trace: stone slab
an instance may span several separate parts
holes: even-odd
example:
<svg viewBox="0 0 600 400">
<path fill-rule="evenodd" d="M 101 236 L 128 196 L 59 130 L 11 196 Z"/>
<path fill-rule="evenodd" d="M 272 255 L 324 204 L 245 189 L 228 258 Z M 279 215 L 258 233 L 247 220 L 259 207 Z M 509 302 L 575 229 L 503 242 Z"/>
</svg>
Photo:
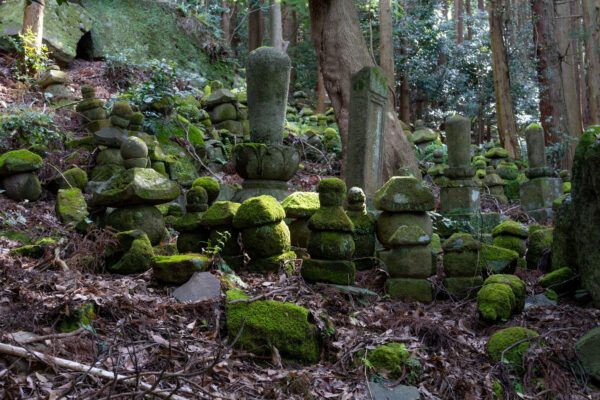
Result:
<svg viewBox="0 0 600 400">
<path fill-rule="evenodd" d="M 174 290 L 173 295 L 176 299 L 182 302 L 196 302 L 219 297 L 220 293 L 220 281 L 213 276 L 210 272 L 195 272 L 192 276 L 186 283 Z"/>
</svg>

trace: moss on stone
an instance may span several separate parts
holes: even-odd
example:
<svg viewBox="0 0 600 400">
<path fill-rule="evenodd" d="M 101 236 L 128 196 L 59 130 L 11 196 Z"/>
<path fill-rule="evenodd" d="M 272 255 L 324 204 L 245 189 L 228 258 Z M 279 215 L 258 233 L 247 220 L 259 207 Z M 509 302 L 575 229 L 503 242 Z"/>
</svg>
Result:
<svg viewBox="0 0 600 400">
<path fill-rule="evenodd" d="M 405 362 L 409 357 L 409 353 L 406 347 L 403 343 L 390 343 L 379 346 L 367 354 L 367 358 L 370 364 L 380 373 L 386 373 L 391 378 L 397 378 L 401 376 Z"/>
<path fill-rule="evenodd" d="M 282 357 L 305 364 L 313 364 L 318 362 L 320 358 L 320 345 L 318 331 L 313 318 L 308 309 L 294 304 L 275 301 L 262 301 L 231 303 L 232 301 L 249 297 L 241 290 L 233 289 L 226 293 L 227 302 L 226 311 L 227 328 L 230 338 L 234 338 L 241 332 L 236 346 L 245 350 L 259 354 L 269 354 L 271 345 L 277 348 Z"/>
<path fill-rule="evenodd" d="M 431 241 L 431 237 L 420 227 L 416 225 L 402 225 L 397 228 L 392 235 L 389 240 L 389 246 L 393 248 L 402 246 L 425 245 L 429 244 Z"/>
<path fill-rule="evenodd" d="M 556 289 L 564 285 L 572 279 L 574 278 L 575 274 L 571 268 L 567 267 L 563 267 L 553 271 L 541 277 L 537 282 L 544 288 L 552 288 Z"/>
<path fill-rule="evenodd" d="M 210 258 L 197 254 L 185 254 L 183 255 L 161 256 L 156 256 L 152 258 L 152 264 L 153 274 L 156 279 L 164 283 L 180 285 L 188 281 L 195 272 L 203 272 L 210 266 Z"/>
<path fill-rule="evenodd" d="M 314 192 L 294 192 L 284 199 L 281 204 L 285 211 L 287 218 L 306 218 L 311 216 L 320 208 L 319 194 Z"/>
<path fill-rule="evenodd" d="M 479 261 L 480 265 L 491 268 L 494 273 L 512 273 L 515 271 L 517 264 L 517 259 L 519 258 L 519 254 L 512 250 L 496 246 L 483 244 L 479 254 Z"/>
<path fill-rule="evenodd" d="M 29 235 L 23 232 L 19 232 L 12 230 L 2 230 L 4 231 L 0 231 L 0 237 L 3 237 L 7 239 L 20 242 L 24 244 L 27 244 L 31 242 L 31 239 Z"/>
<path fill-rule="evenodd" d="M 277 223 L 268 224 L 255 227 L 246 228 L 242 230 L 242 238 L 244 247 L 246 251 L 252 259 L 257 258 L 266 258 L 290 251 L 290 230 L 283 220 Z"/>
<path fill-rule="evenodd" d="M 343 203 L 346 196 L 346 186 L 344 182 L 338 178 L 324 178 L 319 182 L 318 187 L 320 205 L 324 207 L 331 206 L 342 206 Z"/>
<path fill-rule="evenodd" d="M 532 227 L 530 226 L 529 244 L 528 246 L 526 258 L 527 262 L 527 269 L 535 269 L 538 267 L 538 263 L 541 257 L 544 250 L 552 247 L 553 237 L 553 230 L 543 226 L 543 229 L 538 229 L 532 232 Z"/>
<path fill-rule="evenodd" d="M 249 272 L 264 273 L 278 273 L 283 266 L 284 271 L 288 276 L 292 275 L 295 269 L 295 264 L 291 261 L 297 258 L 295 251 L 288 251 L 265 258 L 255 258 L 251 260 L 247 267 Z M 242 258 L 240 255 L 238 259 Z M 229 261 L 225 260 L 229 263 Z"/>
<path fill-rule="evenodd" d="M 512 345 L 522 340 L 539 336 L 538 333 L 532 330 L 521 327 L 511 327 L 496 332 L 490 339 L 487 346 L 488 353 L 493 361 L 497 362 L 501 361 L 502 355 L 503 352 Z M 530 341 L 526 341 L 513 347 L 504 353 L 504 360 L 515 365 L 521 365 L 523 355 L 531 345 Z"/>
<path fill-rule="evenodd" d="M 38 259 L 44 255 L 46 248 L 56 243 L 53 239 L 49 238 L 42 238 L 36 242 L 32 245 L 28 245 L 20 247 L 13 249 L 10 253 L 12 256 L 19 255 L 31 258 Z"/>
<path fill-rule="evenodd" d="M 418 180 L 411 176 L 397 176 L 391 178 L 386 184 L 375 193 L 375 207 L 383 211 L 396 212 L 430 211 L 434 209 L 435 204 L 434 197 L 430 189 L 426 187 Z"/>
<path fill-rule="evenodd" d="M 78 223 L 84 220 L 89 214 L 87 209 L 87 205 L 80 189 L 75 187 L 70 189 L 60 189 L 58 192 L 56 202 L 56 212 L 62 223 Z"/>
<path fill-rule="evenodd" d="M 510 286 L 498 283 L 493 283 L 484 286 L 477 294 L 477 304 L 478 312 L 484 320 L 491 322 L 495 322 L 502 319 L 508 319 L 516 305 L 516 298 Z"/>
<path fill-rule="evenodd" d="M 356 269 L 354 263 L 344 260 L 328 260 L 306 259 L 302 262 L 301 276 L 308 282 L 322 282 L 343 285 L 353 285 L 355 278 L 355 273 Z"/>
<path fill-rule="evenodd" d="M 481 246 L 480 242 L 474 239 L 470 234 L 466 233 L 454 233 L 448 239 L 444 241 L 442 245 L 442 249 L 446 252 L 460 252 L 467 251 L 476 252 L 480 250 Z"/>
<path fill-rule="evenodd" d="M 504 284 L 509 286 L 513 292 L 516 301 L 514 311 L 521 311 L 524 306 L 526 294 L 526 283 L 524 282 L 518 277 L 514 275 L 506 274 L 496 274 L 489 277 L 484 281 L 483 285 L 494 284 Z"/>
<path fill-rule="evenodd" d="M 208 210 L 208 195 L 206 191 L 203 187 L 199 186 L 192 186 L 186 193 L 186 210 L 189 212 L 200 212 Z"/>
<path fill-rule="evenodd" d="M 206 190 L 208 197 L 208 204 L 212 204 L 217 198 L 220 192 L 220 185 L 218 181 L 212 177 L 204 176 L 205 177 L 200 177 L 194 180 L 191 187 L 202 187 Z"/>
<path fill-rule="evenodd" d="M 501 234 L 494 237 L 493 242 L 494 246 L 512 250 L 518 253 L 520 257 L 524 256 L 526 251 L 526 240 L 520 237 L 505 234 Z"/>
<path fill-rule="evenodd" d="M 508 158 L 509 154 L 508 151 L 500 147 L 493 147 L 485 153 L 485 157 L 489 159 L 506 158 Z"/>
<path fill-rule="evenodd" d="M 341 206 L 321 206 L 319 210 L 317 210 L 309 220 L 309 229 L 316 231 L 323 231 L 327 230 L 345 232 L 353 232 L 354 228 L 353 224 Z"/>
<path fill-rule="evenodd" d="M 122 166 L 114 164 L 109 164 L 105 165 L 96 166 L 91 172 L 91 177 L 90 177 L 92 181 L 102 182 L 107 180 L 125 170 Z"/>
<path fill-rule="evenodd" d="M 496 236 L 502 234 L 515 236 L 526 239 L 528 238 L 528 228 L 525 226 L 515 221 L 507 220 L 493 228 L 492 232 L 492 236 Z"/>
<path fill-rule="evenodd" d="M 58 331 L 65 333 L 71 332 L 83 327 L 84 328 L 93 330 L 90 323 L 97 318 L 94 310 L 94 304 L 90 302 L 76 308 L 70 310 L 67 314 L 63 316 L 61 321 L 57 327 Z"/>
<path fill-rule="evenodd" d="M 407 300 L 416 301 L 424 303 L 430 303 L 433 299 L 432 284 L 425 279 L 399 278 L 386 279 L 385 288 L 386 293 L 390 295 L 391 298 L 401 300 Z"/>
<path fill-rule="evenodd" d="M 244 201 L 239 208 L 233 219 L 233 225 L 238 229 L 243 229 L 255 226 L 270 224 L 281 221 L 285 218 L 285 211 L 279 203 L 273 196 L 266 195 L 250 198 Z"/>
<path fill-rule="evenodd" d="M 132 274 L 144 272 L 150 268 L 152 258 L 154 255 L 153 249 L 147 235 L 142 230 L 130 230 L 132 231 L 118 232 L 117 237 L 118 245 L 116 249 L 108 249 L 107 254 L 108 271 L 121 274 Z"/>
<path fill-rule="evenodd" d="M 352 235 L 346 232 L 326 231 L 313 231 L 310 235 L 308 245 L 308 250 L 312 257 L 325 260 L 350 260 L 355 252 L 355 244 Z"/>
<path fill-rule="evenodd" d="M 0 156 L 0 176 L 10 175 L 22 172 L 27 172 L 36 170 L 42 167 L 43 162 L 42 158 L 38 155 L 25 149 L 15 150 L 4 153 Z"/>
<path fill-rule="evenodd" d="M 203 219 L 204 213 L 200 212 L 189 212 L 184 215 L 176 219 L 172 227 L 179 232 L 193 232 L 198 230 L 203 229 Z"/>
<path fill-rule="evenodd" d="M 449 277 L 445 278 L 442 282 L 446 290 L 454 297 L 461 299 L 474 297 L 475 295 L 483 284 L 483 280 L 481 276 L 475 276 L 459 276 Z"/>
</svg>

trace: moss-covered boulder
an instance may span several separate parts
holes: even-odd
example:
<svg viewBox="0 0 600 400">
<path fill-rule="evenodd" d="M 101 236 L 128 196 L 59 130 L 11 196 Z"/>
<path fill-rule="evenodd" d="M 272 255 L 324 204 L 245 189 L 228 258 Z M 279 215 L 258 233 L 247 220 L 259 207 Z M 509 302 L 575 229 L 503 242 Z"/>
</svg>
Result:
<svg viewBox="0 0 600 400">
<path fill-rule="evenodd" d="M 337 260 L 335 259 L 347 260 L 351 259 L 355 251 L 355 244 L 352 236 L 350 233 L 331 231 L 313 231 L 310 235 L 308 246 L 309 251 L 312 257 L 325 260 Z"/>
<path fill-rule="evenodd" d="M 226 320 L 228 333 L 231 338 L 239 336 L 236 346 L 244 350 L 259 354 L 270 353 L 271 347 L 275 347 L 284 359 L 299 362 L 303 364 L 316 364 L 320 358 L 320 350 L 319 331 L 309 310 L 305 308 L 294 304 L 275 301 L 232 302 L 239 300 L 247 300 L 248 296 L 242 291 L 235 289 L 227 292 Z"/>
<path fill-rule="evenodd" d="M 485 153 L 485 157 L 489 159 L 497 159 L 508 158 L 509 154 L 507 150 L 506 150 L 501 147 L 494 147 L 490 149 Z"/>
<path fill-rule="evenodd" d="M 512 250 L 492 245 L 483 244 L 479 254 L 479 263 L 484 268 L 489 268 L 496 274 L 500 273 L 507 274 L 513 273 L 515 271 L 519 257 L 518 253 Z"/>
<path fill-rule="evenodd" d="M 510 327 L 497 332 L 489 339 L 487 346 L 488 353 L 491 359 L 496 362 L 502 361 L 502 353 L 504 352 L 504 360 L 515 365 L 521 365 L 523 355 L 529 348 L 532 342 L 528 341 L 525 341 L 513 347 L 505 352 L 505 350 L 512 346 L 516 343 L 520 341 L 533 338 L 539 336 L 538 333 L 532 330 L 521 327 Z"/>
<path fill-rule="evenodd" d="M 275 223 L 281 221 L 285 218 L 285 211 L 279 203 L 274 197 L 266 195 L 246 199 L 238 209 L 233 220 L 234 228 L 241 229 Z"/>
<path fill-rule="evenodd" d="M 487 278 L 483 283 L 483 285 L 496 284 L 503 284 L 509 286 L 513 292 L 516 301 L 514 311 L 521 311 L 524 307 L 526 295 L 526 283 L 518 277 L 514 275 L 506 274 L 496 274 Z"/>
<path fill-rule="evenodd" d="M 156 256 L 152 258 L 151 262 L 154 278 L 163 283 L 179 285 L 188 281 L 195 272 L 202 272 L 208 269 L 210 262 L 210 258 L 197 254 L 183 254 L 185 255 L 163 256 Z"/>
<path fill-rule="evenodd" d="M 397 378 L 401 376 L 404 369 L 405 363 L 409 357 L 409 353 L 406 347 L 403 343 L 396 343 L 392 342 L 387 344 L 378 346 L 367 354 L 367 358 L 369 362 L 377 372 L 382 374 L 387 375 L 391 378 Z"/>
<path fill-rule="evenodd" d="M 238 210 L 241 205 L 240 203 L 231 202 L 227 201 L 218 201 L 213 203 L 203 215 L 202 220 L 202 224 L 209 227 L 221 226 L 225 226 L 232 225 L 234 217 Z"/>
<path fill-rule="evenodd" d="M 142 204 L 159 204 L 166 203 L 178 197 L 180 193 L 179 185 L 165 177 L 155 170 L 148 168 L 133 168 L 123 171 L 99 185 L 92 197 L 92 203 L 96 206 L 118 206 Z"/>
<path fill-rule="evenodd" d="M 37 241 L 32 245 L 27 245 L 16 248 L 9 253 L 13 256 L 18 255 L 37 259 L 42 257 L 48 247 L 53 245 L 57 242 L 50 238 L 44 238 Z"/>
<path fill-rule="evenodd" d="M 554 290 L 558 292 L 563 292 L 573 288 L 576 286 L 575 275 L 574 271 L 568 267 L 562 267 L 551 272 L 543 276 L 538 280 L 538 284 L 544 288 L 549 288 Z"/>
<path fill-rule="evenodd" d="M 6 196 L 13 200 L 21 202 L 25 200 L 34 201 L 40 197 L 41 193 L 41 185 L 37 176 L 31 172 L 24 172 L 4 177 L 2 180 L 2 185 L 5 191 Z"/>
<path fill-rule="evenodd" d="M 197 178 L 193 181 L 192 186 L 193 187 L 197 186 L 202 187 L 206 190 L 208 198 L 208 204 L 210 205 L 216 200 L 219 195 L 221 189 L 218 181 L 211 177 L 205 176 Z"/>
<path fill-rule="evenodd" d="M 494 246 L 512 250 L 518 253 L 519 257 L 524 257 L 526 250 L 526 240 L 522 238 L 516 236 L 505 234 L 501 234 L 494 237 L 493 242 Z"/>
<path fill-rule="evenodd" d="M 410 212 L 429 211 L 434 209 L 434 197 L 431 191 L 415 178 L 408 176 L 392 177 L 382 188 L 375 193 L 375 207 L 383 211 L 394 212 Z"/>
<path fill-rule="evenodd" d="M 320 208 L 319 194 L 314 192 L 294 192 L 287 197 L 282 201 L 281 205 L 286 213 L 286 218 L 309 218 Z"/>
<path fill-rule="evenodd" d="M 117 235 L 117 242 L 116 246 L 107 248 L 106 261 L 108 270 L 115 273 L 124 274 L 132 274 L 141 273 L 147 270 L 151 267 L 151 261 L 154 254 L 152 246 L 148 237 L 142 230 L 132 230 L 131 231 L 119 232 Z"/>
<path fill-rule="evenodd" d="M 443 260 L 445 274 L 451 277 L 473 277 L 481 274 L 482 270 L 479 260 L 478 253 L 481 247 L 480 242 L 474 239 L 470 234 L 464 233 L 455 233 L 441 245 L 444 251 Z"/>
<path fill-rule="evenodd" d="M 60 189 L 58 192 L 56 202 L 56 212 L 60 220 L 64 223 L 73 223 L 77 224 L 85 220 L 89 214 L 87 209 L 87 205 L 80 188 L 72 188 L 70 189 Z"/>
<path fill-rule="evenodd" d="M 319 210 L 315 212 L 309 220 L 309 228 L 314 231 L 320 231 L 327 230 L 345 232 L 353 232 L 354 226 L 344 211 L 340 206 L 321 206 Z"/>
<path fill-rule="evenodd" d="M 589 331 L 578 340 L 576 344 L 576 349 L 578 357 L 586 373 L 592 377 L 597 381 L 600 382 L 600 326 Z"/>
<path fill-rule="evenodd" d="M 528 239 L 528 228 L 525 226 L 517 222 L 511 220 L 507 220 L 493 228 L 492 233 L 493 237 L 500 235 L 509 235 L 519 237 L 524 239 Z"/>
<path fill-rule="evenodd" d="M 146 233 L 153 246 L 160 243 L 165 234 L 165 225 L 164 218 L 160 211 L 155 206 L 149 205 L 137 205 L 116 209 L 106 216 L 106 225 L 110 226 L 120 231 L 126 231 L 139 229 Z"/>
<path fill-rule="evenodd" d="M 552 247 L 553 237 L 553 230 L 543 227 L 543 229 L 537 229 L 531 233 L 531 226 L 530 228 L 529 242 L 526 256 L 527 264 L 527 269 L 537 269 L 540 258 L 541 259 L 543 251 Z"/>
<path fill-rule="evenodd" d="M 4 153 L 0 156 L 0 176 L 4 176 L 13 175 L 19 173 L 34 171 L 42 167 L 43 162 L 42 158 L 38 155 L 29 151 L 29 150 L 22 149 L 20 150 L 15 150 Z"/>
<path fill-rule="evenodd" d="M 480 315 L 485 321 L 494 322 L 504 319 L 505 320 L 509 318 L 513 310 L 516 306 L 516 300 L 513 290 L 507 285 L 497 283 L 493 283 L 484 286 L 477 294 L 477 307 Z"/>
<path fill-rule="evenodd" d="M 56 192 L 60 189 L 77 188 L 84 190 L 88 182 L 88 178 L 86 172 L 80 168 L 74 167 L 63 172 L 54 177 L 49 184 L 49 188 L 54 192 Z"/>
<path fill-rule="evenodd" d="M 517 179 L 519 172 L 518 167 L 514 163 L 507 161 L 501 161 L 497 167 L 496 172 L 502 179 L 507 180 L 513 180 Z"/>
<path fill-rule="evenodd" d="M 442 282 L 444 287 L 452 299 L 453 298 L 463 299 L 474 297 L 483 284 L 483 278 L 479 275 L 477 276 L 452 276 L 444 278 Z"/>
</svg>

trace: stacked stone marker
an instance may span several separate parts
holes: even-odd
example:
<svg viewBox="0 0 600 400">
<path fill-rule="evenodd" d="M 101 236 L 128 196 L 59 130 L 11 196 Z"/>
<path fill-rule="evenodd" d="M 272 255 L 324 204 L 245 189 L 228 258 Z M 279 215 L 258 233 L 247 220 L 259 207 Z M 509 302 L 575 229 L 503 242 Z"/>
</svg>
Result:
<svg viewBox="0 0 600 400">
<path fill-rule="evenodd" d="M 433 260 L 430 243 L 432 235 L 432 222 L 427 212 L 434 209 L 434 195 L 414 177 L 404 176 L 391 178 L 375 195 L 375 207 L 383 211 L 377 221 L 377 235 L 385 250 L 376 252 L 378 257 L 383 263 L 391 278 L 386 281 L 386 291 L 391 297 L 401 299 L 406 298 L 427 303 L 432 301 L 432 285 L 426 278 L 435 274 L 436 266 Z"/>
<path fill-rule="evenodd" d="M 346 213 L 354 225 L 353 238 L 355 244 L 354 261 L 357 270 L 365 270 L 375 267 L 375 260 L 374 255 L 376 243 L 375 232 L 376 226 L 375 219 L 366 209 L 366 197 L 362 189 L 358 187 L 352 187 L 348 192 L 346 209 Z"/>
<path fill-rule="evenodd" d="M 105 102 L 95 97 L 95 90 L 93 86 L 85 85 L 81 88 L 81 92 L 83 99 L 76 107 L 76 111 L 82 114 L 85 118 L 84 128 L 90 132 L 95 132 L 105 127 L 110 126 L 110 121 L 107 117 L 106 111 L 103 107 Z"/>
<path fill-rule="evenodd" d="M 440 212 L 445 215 L 470 215 L 480 210 L 480 195 L 478 185 L 473 179 L 475 172 L 475 168 L 471 166 L 471 162 L 470 129 L 471 125 L 470 120 L 461 116 L 455 116 L 445 122 L 446 136 L 448 148 L 448 162 L 449 166 L 444 170 L 444 174 L 449 180 L 442 184 L 440 194 Z"/>
<path fill-rule="evenodd" d="M 350 112 L 348 125 L 349 133 L 348 137 L 346 183 L 348 187 L 359 187 L 363 189 L 366 195 L 368 205 L 372 206 L 374 193 L 384 184 L 382 175 L 383 167 L 385 120 L 385 113 L 387 98 L 387 80 L 378 67 L 365 67 L 351 76 Z"/>
<path fill-rule="evenodd" d="M 233 163 L 238 174 L 244 178 L 243 189 L 237 193 L 234 199 L 240 202 L 249 198 L 264 194 L 271 195 L 280 201 L 288 196 L 287 181 L 296 173 L 300 160 L 299 154 L 294 148 L 283 145 L 283 135 L 291 65 L 289 57 L 281 51 L 271 47 L 260 47 L 249 54 L 247 64 L 247 90 L 250 133 L 250 143 L 244 143 L 236 145 L 233 150 Z"/>
<path fill-rule="evenodd" d="M 553 173 L 552 168 L 545 165 L 545 157 L 544 136 L 543 131 L 541 126 L 537 124 L 532 124 L 525 130 L 528 152 L 529 168 L 524 172 L 529 180 L 522 183 L 520 189 L 521 207 L 539 222 L 547 222 L 551 221 L 553 216 L 552 205 L 553 200 L 562 195 L 562 186 L 560 178 L 552 177 Z"/>
</svg>

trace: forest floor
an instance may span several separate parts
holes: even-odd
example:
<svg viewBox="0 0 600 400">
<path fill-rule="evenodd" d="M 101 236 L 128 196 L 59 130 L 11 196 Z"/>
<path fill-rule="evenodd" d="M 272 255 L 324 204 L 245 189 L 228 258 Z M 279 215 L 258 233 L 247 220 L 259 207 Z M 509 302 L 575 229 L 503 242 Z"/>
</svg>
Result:
<svg viewBox="0 0 600 400">
<path fill-rule="evenodd" d="M 27 359 L 0 355 L 0 399 L 93 399 L 154 398 L 277 399 L 370 399 L 373 384 L 417 386 L 423 399 L 494 399 L 494 382 L 500 383 L 506 398 L 543 399 L 600 399 L 599 389 L 586 380 L 575 354 L 575 342 L 583 333 L 599 324 L 600 310 L 578 305 L 568 298 L 560 298 L 557 305 L 533 306 L 502 324 L 488 325 L 479 319 L 475 300 L 448 300 L 441 285 L 441 267 L 434 283 L 436 300 L 428 305 L 391 300 L 384 292 L 385 271 L 378 269 L 357 273 L 356 286 L 369 291 L 350 293 L 342 288 L 307 284 L 299 275 L 299 260 L 294 275 L 238 273 L 250 297 L 293 302 L 309 309 L 313 316 L 328 315 L 335 327 L 335 333 L 323 337 L 322 361 L 310 367 L 284 361 L 276 353 L 261 357 L 234 348 L 236 338 L 227 337 L 224 297 L 186 305 L 173 298 L 171 289 L 157 284 L 150 271 L 137 275 L 123 276 L 106 273 L 101 267 L 104 252 L 115 236 L 110 232 L 95 230 L 83 236 L 57 220 L 53 195 L 45 192 L 41 200 L 31 203 L 17 203 L 2 197 L 0 215 L 13 231 L 26 233 L 34 240 L 56 233 L 62 238 L 38 260 L 10 256 L 9 252 L 19 243 L 0 237 L 0 342 L 25 349 L 30 355 Z M 491 361 L 485 348 L 492 333 L 509 326 L 524 326 L 544 335 L 543 342 L 533 342 L 520 369 Z M 398 379 L 390 382 L 375 374 L 361 360 L 367 351 L 389 342 L 405 343 L 413 359 Z M 101 88 L 97 93 L 102 99 L 115 95 L 117 91 L 102 73 L 103 63 L 75 63 L 68 71 L 77 85 L 92 84 Z M 65 334 L 56 332 L 61 319 L 87 303 L 93 303 L 95 318 L 84 328 Z M 7 104 L 22 103 L 15 95 L 14 83 L 0 77 L 0 100 Z M 33 350 L 85 365 L 81 373 L 33 355 Z M 517 275 L 527 282 L 529 296 L 543 291 L 534 284 L 542 272 L 517 270 Z M 294 178 L 306 190 L 314 188 L 320 177 L 314 172 Z M 210 271 L 221 280 L 223 289 L 231 286 L 231 277 L 216 268 Z M 101 378 L 91 366 L 123 376 L 117 379 Z M 488 207 L 515 217 L 517 210 L 488 203 Z M 59 165 L 69 152 L 54 154 L 50 161 Z M 41 181 L 52 175 L 50 169 L 41 171 Z"/>
</svg>

